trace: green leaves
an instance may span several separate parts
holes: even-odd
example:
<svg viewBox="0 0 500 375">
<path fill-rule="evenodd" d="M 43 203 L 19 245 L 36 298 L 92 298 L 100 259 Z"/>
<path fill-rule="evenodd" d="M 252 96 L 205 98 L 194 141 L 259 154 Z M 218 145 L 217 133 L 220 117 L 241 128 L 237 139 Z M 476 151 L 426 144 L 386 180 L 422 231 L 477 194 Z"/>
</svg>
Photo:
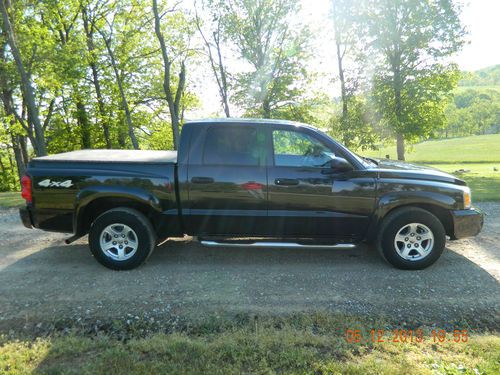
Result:
<svg viewBox="0 0 500 375">
<path fill-rule="evenodd" d="M 465 31 L 459 20 L 459 7 L 451 0 L 440 1 L 436 0 L 425 1 L 415 0 L 368 0 L 363 20 L 371 37 L 371 47 L 374 53 L 382 57 L 377 64 L 373 87 L 373 95 L 379 117 L 387 123 L 398 136 L 398 158 L 404 159 L 404 140 L 413 142 L 422 137 L 430 136 L 445 123 L 444 110 L 446 102 L 458 81 L 459 73 L 456 66 L 446 63 L 446 59 L 461 48 L 464 43 Z"/>
<path fill-rule="evenodd" d="M 291 16 L 296 15 L 299 6 L 297 0 L 264 0 L 260 1 L 238 0 L 233 0 L 228 2 L 223 12 L 221 20 L 225 39 L 232 42 L 234 47 L 238 52 L 242 64 L 247 67 L 244 72 L 239 72 L 233 75 L 232 87 L 234 92 L 234 101 L 244 109 L 247 115 L 269 118 L 278 117 L 281 108 L 297 105 L 304 99 L 305 84 L 307 80 L 307 72 L 306 67 L 308 55 L 307 41 L 310 36 L 306 27 L 294 23 Z"/>
</svg>

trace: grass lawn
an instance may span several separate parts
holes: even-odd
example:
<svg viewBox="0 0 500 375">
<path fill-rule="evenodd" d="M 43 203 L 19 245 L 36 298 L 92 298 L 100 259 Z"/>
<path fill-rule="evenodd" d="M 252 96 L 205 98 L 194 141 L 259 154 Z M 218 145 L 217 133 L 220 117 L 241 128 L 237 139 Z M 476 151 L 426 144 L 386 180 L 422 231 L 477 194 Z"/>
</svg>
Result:
<svg viewBox="0 0 500 375">
<path fill-rule="evenodd" d="M 425 164 L 452 174 L 465 180 L 471 188 L 473 195 L 473 201 L 500 201 L 500 134 L 487 135 L 422 142 L 407 150 L 406 160 L 418 164 Z M 388 154 L 391 159 L 396 159 L 396 146 L 392 145 L 376 151 L 360 152 L 364 155 L 381 158 Z M 456 173 L 460 170 L 465 170 L 466 172 Z"/>
<path fill-rule="evenodd" d="M 1 192 L 0 195 L 0 207 L 18 207 L 23 206 L 25 202 L 22 198 L 20 192 Z"/>
<path fill-rule="evenodd" d="M 474 163 L 485 162 L 496 163 L 500 168 L 500 134 L 488 134 L 490 135 L 475 136 L 422 142 L 415 145 L 407 150 L 406 160 L 411 162 L 426 163 L 437 163 L 441 164 L 448 163 Z M 364 151 L 359 153 L 368 156 L 384 158 L 388 154 L 391 159 L 397 159 L 396 146 L 392 145 L 373 151 Z"/>
<path fill-rule="evenodd" d="M 323 317 L 312 322 L 313 318 L 308 318 L 309 324 L 298 323 L 292 318 L 273 319 L 269 321 L 250 322 L 227 329 L 219 327 L 209 332 L 158 334 L 143 338 L 134 338 L 124 342 L 104 335 L 88 337 L 73 334 L 32 340 L 10 340 L 0 337 L 0 374 L 19 374 L 34 373 L 41 374 L 160 374 L 222 374 L 245 373 L 266 374 L 270 373 L 351 374 L 498 374 L 500 370 L 500 337 L 488 334 L 469 335 L 467 342 L 446 341 L 442 343 L 434 342 L 430 332 L 425 333 L 423 343 L 392 342 L 393 336 L 392 331 L 387 333 L 382 343 L 372 343 L 369 331 L 361 330 L 363 337 L 369 342 L 347 343 L 344 332 L 334 323 L 339 323 Z M 446 337 L 453 337 L 449 332 Z"/>
<path fill-rule="evenodd" d="M 472 192 L 472 197 L 473 201 L 500 201 L 500 162 L 496 163 L 473 163 L 469 164 L 465 163 L 457 164 L 429 164 L 430 166 L 453 174 L 459 178 L 465 180 L 470 187 Z M 466 172 L 458 173 L 456 172 L 460 170 L 464 170 Z M 494 170 L 495 167 L 497 171 Z"/>
</svg>

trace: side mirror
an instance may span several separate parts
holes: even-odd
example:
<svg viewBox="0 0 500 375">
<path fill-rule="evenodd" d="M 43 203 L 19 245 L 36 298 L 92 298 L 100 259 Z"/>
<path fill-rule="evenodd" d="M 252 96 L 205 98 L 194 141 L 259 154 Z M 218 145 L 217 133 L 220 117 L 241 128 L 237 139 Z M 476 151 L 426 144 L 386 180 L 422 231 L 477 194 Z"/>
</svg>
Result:
<svg viewBox="0 0 500 375">
<path fill-rule="evenodd" d="M 348 172 L 353 170 L 353 168 L 351 164 L 345 159 L 340 157 L 334 157 L 329 163 L 330 169 L 326 171 L 324 171 L 328 174 L 337 173 Z"/>
</svg>

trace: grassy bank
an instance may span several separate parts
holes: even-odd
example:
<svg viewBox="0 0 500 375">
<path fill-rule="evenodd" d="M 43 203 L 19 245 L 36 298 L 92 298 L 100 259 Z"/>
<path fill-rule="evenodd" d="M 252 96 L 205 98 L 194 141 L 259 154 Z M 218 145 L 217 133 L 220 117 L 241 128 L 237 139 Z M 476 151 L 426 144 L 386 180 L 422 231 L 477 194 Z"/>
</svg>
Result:
<svg viewBox="0 0 500 375">
<path fill-rule="evenodd" d="M 83 374 L 116 374 L 185 373 L 194 374 L 267 373 L 298 373 L 335 374 L 339 373 L 388 374 L 406 373 L 423 374 L 435 373 L 444 374 L 497 374 L 500 370 L 500 338 L 492 335 L 470 335 L 467 342 L 454 342 L 434 343 L 429 333 L 424 334 L 424 343 L 392 342 L 392 334 L 386 336 L 387 342 L 379 343 L 364 342 L 360 343 L 348 343 L 342 332 L 332 332 L 331 327 L 323 326 L 321 321 L 310 327 L 301 327 L 284 321 L 279 326 L 251 323 L 245 326 L 228 330 L 187 335 L 182 333 L 158 334 L 148 337 L 121 341 L 104 336 L 90 337 L 72 335 L 28 341 L 0 339 L 0 373 L 11 374 L 35 373 L 40 374 L 68 373 Z M 364 335 L 369 338 L 369 333 L 365 330 Z"/>
<path fill-rule="evenodd" d="M 0 207 L 7 207 L 5 208 L 14 207 L 21 207 L 24 203 L 25 202 L 22 198 L 20 192 L 1 192 L 0 195 Z"/>
</svg>

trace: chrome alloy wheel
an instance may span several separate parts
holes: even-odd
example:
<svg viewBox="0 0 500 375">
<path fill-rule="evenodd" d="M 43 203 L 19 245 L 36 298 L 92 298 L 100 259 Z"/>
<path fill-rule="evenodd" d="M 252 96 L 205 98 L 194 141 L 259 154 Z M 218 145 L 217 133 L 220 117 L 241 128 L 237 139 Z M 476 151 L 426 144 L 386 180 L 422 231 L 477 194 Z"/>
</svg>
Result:
<svg viewBox="0 0 500 375">
<path fill-rule="evenodd" d="M 434 236 L 431 230 L 426 225 L 419 223 L 411 223 L 400 228 L 395 237 L 394 244 L 396 250 L 399 256 L 406 260 L 413 261 L 421 260 L 430 254 L 434 245 Z"/>
<path fill-rule="evenodd" d="M 107 226 L 101 233 L 100 238 L 100 246 L 103 253 L 110 258 L 119 261 L 124 261 L 132 257 L 136 252 L 138 248 L 138 239 L 136 233 L 128 226 L 120 223 L 116 223 Z"/>
</svg>

